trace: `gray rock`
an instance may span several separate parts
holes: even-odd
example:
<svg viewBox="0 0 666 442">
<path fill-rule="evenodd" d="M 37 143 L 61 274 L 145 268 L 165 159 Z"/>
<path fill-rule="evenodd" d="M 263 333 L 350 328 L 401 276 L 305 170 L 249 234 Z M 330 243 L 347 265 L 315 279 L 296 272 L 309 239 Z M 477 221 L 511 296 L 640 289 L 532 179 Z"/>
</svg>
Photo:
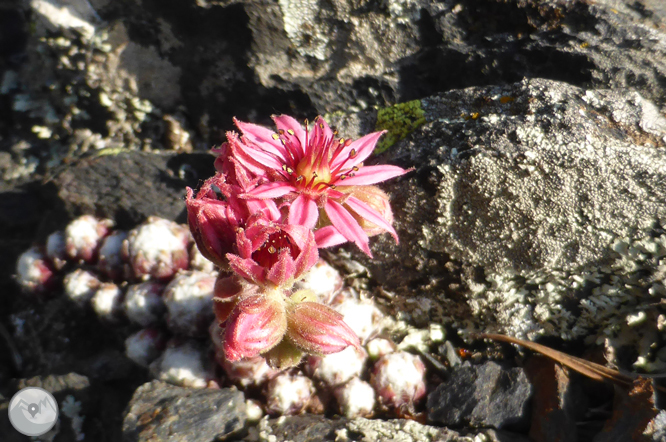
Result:
<svg viewBox="0 0 666 442">
<path fill-rule="evenodd" d="M 452 371 L 450 379 L 440 385 L 428 395 L 427 406 L 428 418 L 431 422 L 447 426 L 457 427 L 467 425 L 474 427 L 492 427 L 500 429 L 511 428 L 525 428 L 529 423 L 530 417 L 528 407 L 532 392 L 532 388 L 522 368 L 506 368 L 491 361 L 480 365 L 473 366 L 466 364 Z"/>
<path fill-rule="evenodd" d="M 123 424 L 123 442 L 156 441 L 211 442 L 222 437 L 237 437 L 244 429 L 246 420 L 244 395 L 238 391 L 227 389 L 190 389 L 178 387 L 158 381 L 152 381 L 138 388 L 128 405 Z"/>
<path fill-rule="evenodd" d="M 325 441 L 348 442 L 418 442 L 428 440 L 443 442 L 466 442 L 472 440 L 483 440 L 489 442 L 527 442 L 527 439 L 519 435 L 495 430 L 484 430 L 469 434 L 462 434 L 454 430 L 420 424 L 413 420 L 396 419 L 388 420 L 358 418 L 353 420 L 341 419 L 330 420 L 322 416 L 305 415 L 299 416 L 282 417 L 277 419 L 263 418 L 256 428 L 251 428 L 245 441 L 269 440 L 279 442 L 291 441 L 296 442 L 312 442 Z"/>
<path fill-rule="evenodd" d="M 666 180 L 666 122 L 654 105 L 633 91 L 584 90 L 565 83 L 536 79 L 501 87 L 484 87 L 453 91 L 419 101 L 426 121 L 407 141 L 395 145 L 377 161 L 417 167 L 414 173 L 383 185 L 390 193 L 401 244 L 396 246 L 388 236 L 379 236 L 373 245 L 374 261 L 353 254 L 388 291 L 398 294 L 389 307 L 396 315 L 418 323 L 419 318 L 454 323 L 459 327 L 495 330 L 524 338 L 547 334 L 569 339 L 588 335 L 593 330 L 627 327 L 627 316 L 639 312 L 657 296 L 665 295 L 663 259 L 666 249 L 666 188 L 662 185 Z"/>
</svg>

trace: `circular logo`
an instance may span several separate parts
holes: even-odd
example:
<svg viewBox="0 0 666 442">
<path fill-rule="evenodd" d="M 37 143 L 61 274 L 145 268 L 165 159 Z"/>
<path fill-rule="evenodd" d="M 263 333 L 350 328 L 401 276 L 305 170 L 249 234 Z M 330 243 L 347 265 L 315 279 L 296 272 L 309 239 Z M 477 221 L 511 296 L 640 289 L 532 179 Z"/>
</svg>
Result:
<svg viewBox="0 0 666 442">
<path fill-rule="evenodd" d="M 44 434 L 50 430 L 55 424 L 58 418 L 58 405 L 53 395 L 44 389 L 35 387 L 27 387 L 17 392 L 12 398 L 9 405 L 9 419 L 13 427 L 19 432 L 27 436 L 39 436 Z"/>
</svg>

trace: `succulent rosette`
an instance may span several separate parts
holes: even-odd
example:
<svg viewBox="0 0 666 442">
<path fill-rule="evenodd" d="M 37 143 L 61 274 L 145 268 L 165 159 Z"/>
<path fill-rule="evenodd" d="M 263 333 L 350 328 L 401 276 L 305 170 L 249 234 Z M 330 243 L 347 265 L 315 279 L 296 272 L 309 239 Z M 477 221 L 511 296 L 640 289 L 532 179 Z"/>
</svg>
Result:
<svg viewBox="0 0 666 442">
<path fill-rule="evenodd" d="M 373 151 L 383 132 L 374 132 L 354 141 L 335 137 L 335 133 L 321 117 L 316 117 L 312 130 L 306 125 L 305 129 L 292 117 L 282 115 L 273 117 L 277 127 L 277 132 L 253 124 L 234 121 L 244 136 L 228 138 L 231 152 L 245 168 L 260 176 L 264 175 L 268 179 L 244 194 L 245 199 L 279 199 L 289 204 L 287 223 L 316 229 L 315 237 L 319 247 L 327 247 L 349 241 L 354 242 L 362 251 L 371 257 L 368 235 L 382 231 L 389 232 L 398 241 L 397 235 L 391 224 L 392 219 L 387 196 L 374 190 L 363 190 L 368 186 L 401 175 L 409 171 L 393 165 L 380 165 L 364 166 L 363 162 Z M 377 197 L 386 200 L 378 202 Z M 369 192 L 373 195 L 362 195 Z"/>
</svg>

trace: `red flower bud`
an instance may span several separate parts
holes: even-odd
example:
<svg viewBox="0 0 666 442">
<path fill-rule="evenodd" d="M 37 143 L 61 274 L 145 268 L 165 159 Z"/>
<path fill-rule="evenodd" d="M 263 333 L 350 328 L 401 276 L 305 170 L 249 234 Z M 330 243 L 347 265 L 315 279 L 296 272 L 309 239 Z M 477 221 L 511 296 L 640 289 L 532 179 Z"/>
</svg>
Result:
<svg viewBox="0 0 666 442">
<path fill-rule="evenodd" d="M 271 349 L 282 340 L 287 326 L 286 313 L 283 305 L 277 297 L 266 294 L 259 294 L 245 297 L 237 303 L 226 323 L 226 328 L 224 334 L 224 350 L 227 360 L 236 361 L 242 358 L 249 358 L 254 357 Z"/>
<path fill-rule="evenodd" d="M 359 339 L 349 326 L 344 321 L 342 315 L 329 307 L 315 302 L 303 302 L 290 306 L 288 313 L 288 320 L 287 337 L 298 347 L 310 354 L 328 354 L 338 352 L 351 345 L 360 349 Z"/>
</svg>

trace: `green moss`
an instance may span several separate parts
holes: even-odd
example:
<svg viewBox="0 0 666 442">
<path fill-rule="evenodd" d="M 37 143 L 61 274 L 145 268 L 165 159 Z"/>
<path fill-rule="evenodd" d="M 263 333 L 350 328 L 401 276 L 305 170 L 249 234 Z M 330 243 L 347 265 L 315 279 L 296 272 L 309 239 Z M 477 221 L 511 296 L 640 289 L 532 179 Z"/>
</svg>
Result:
<svg viewBox="0 0 666 442">
<path fill-rule="evenodd" d="M 110 148 L 106 148 L 99 150 L 95 156 L 97 157 L 108 156 L 114 156 L 125 152 L 129 152 L 131 150 L 123 147 L 112 147 Z"/>
<path fill-rule="evenodd" d="M 379 142 L 375 150 L 375 154 L 383 152 L 398 141 L 403 139 L 426 122 L 420 100 L 414 100 L 404 103 L 402 103 L 378 110 L 377 117 L 376 130 L 387 130 L 388 132 Z"/>
</svg>

